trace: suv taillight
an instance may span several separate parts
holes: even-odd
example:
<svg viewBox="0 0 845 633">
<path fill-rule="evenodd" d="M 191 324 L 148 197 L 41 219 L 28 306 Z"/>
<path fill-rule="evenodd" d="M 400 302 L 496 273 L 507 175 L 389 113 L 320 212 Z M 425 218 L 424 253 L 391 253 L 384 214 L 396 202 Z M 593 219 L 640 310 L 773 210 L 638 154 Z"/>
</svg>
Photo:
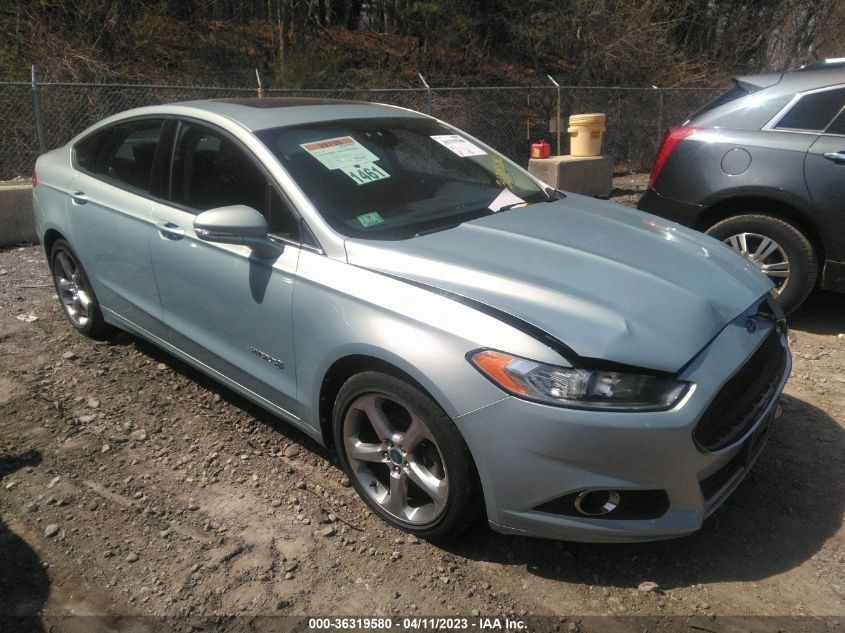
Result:
<svg viewBox="0 0 845 633">
<path fill-rule="evenodd" d="M 38 184 L 38 180 L 36 174 L 37 173 L 33 170 L 31 181 L 32 186 L 34 187 Z"/>
<path fill-rule="evenodd" d="M 699 131 L 702 128 L 688 127 L 674 127 L 669 129 L 664 137 L 658 150 L 647 186 L 651 188 L 654 184 L 659 174 L 666 162 L 678 143 L 683 139 Z"/>
</svg>

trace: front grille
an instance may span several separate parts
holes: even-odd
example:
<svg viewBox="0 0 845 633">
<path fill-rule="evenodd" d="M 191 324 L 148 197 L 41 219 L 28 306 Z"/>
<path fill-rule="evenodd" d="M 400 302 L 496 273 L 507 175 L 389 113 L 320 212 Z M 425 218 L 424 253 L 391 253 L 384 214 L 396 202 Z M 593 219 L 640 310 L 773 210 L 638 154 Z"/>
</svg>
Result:
<svg viewBox="0 0 845 633">
<path fill-rule="evenodd" d="M 706 501 L 710 501 L 730 482 L 756 458 L 766 440 L 771 428 L 771 420 L 768 420 L 756 430 L 745 442 L 742 447 L 732 459 L 717 471 L 699 482 L 702 493 Z"/>
<path fill-rule="evenodd" d="M 700 449 L 706 452 L 713 452 L 731 445 L 743 437 L 755 423 L 771 400 L 778 386 L 786 365 L 786 351 L 780 340 L 779 330 L 774 329 L 740 369 L 730 378 L 710 404 L 693 431 L 693 438 Z"/>
</svg>

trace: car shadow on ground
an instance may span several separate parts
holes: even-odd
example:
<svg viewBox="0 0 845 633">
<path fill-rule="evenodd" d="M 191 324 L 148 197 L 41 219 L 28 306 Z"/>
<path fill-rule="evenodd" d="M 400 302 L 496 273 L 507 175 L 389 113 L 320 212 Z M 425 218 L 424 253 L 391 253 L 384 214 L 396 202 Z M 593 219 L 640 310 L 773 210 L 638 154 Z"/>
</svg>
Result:
<svg viewBox="0 0 845 633">
<path fill-rule="evenodd" d="M 700 531 L 688 537 L 659 542 L 635 544 L 585 544 L 506 536 L 475 528 L 455 542 L 442 545 L 443 549 L 464 557 L 507 565 L 526 566 L 529 572 L 545 578 L 574 583 L 630 589 L 645 580 L 654 581 L 665 589 L 723 581 L 758 581 L 797 567 L 817 553 L 840 527 L 845 506 L 840 488 L 843 465 L 842 448 L 845 438 L 842 428 L 822 410 L 795 398 L 787 398 L 784 404 L 784 413 L 776 422 L 767 446 L 746 479 L 720 509 L 706 521 Z"/>
<path fill-rule="evenodd" d="M 816 289 L 798 309 L 787 317 L 788 327 L 819 335 L 836 335 L 840 333 L 845 333 L 845 293 L 837 293 Z"/>
<path fill-rule="evenodd" d="M 43 631 L 39 614 L 50 593 L 50 583 L 49 578 L 39 557 L 32 548 L 0 519 L 0 581 L 0 630 L 26 633 Z M 31 451 L 18 455 L 0 454 L 0 481 L 25 466 L 35 466 L 41 462 L 41 454 L 35 451 Z"/>
<path fill-rule="evenodd" d="M 235 407 L 284 436 L 291 441 L 333 463 L 339 463 L 334 452 L 324 447 L 298 428 L 274 415 L 236 392 L 151 343 L 126 331 L 119 331 L 109 338 L 109 344 L 120 346 L 125 345 L 134 345 L 137 350 L 157 363 L 164 363 L 173 371 L 177 372 L 209 392 L 219 394 L 222 400 Z"/>
</svg>

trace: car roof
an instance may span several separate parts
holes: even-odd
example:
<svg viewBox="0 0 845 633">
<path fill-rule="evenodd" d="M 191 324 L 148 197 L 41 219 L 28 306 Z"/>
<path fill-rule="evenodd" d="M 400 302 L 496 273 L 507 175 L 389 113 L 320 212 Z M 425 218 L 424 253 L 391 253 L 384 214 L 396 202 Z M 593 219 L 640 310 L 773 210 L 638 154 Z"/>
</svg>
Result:
<svg viewBox="0 0 845 633">
<path fill-rule="evenodd" d="M 252 131 L 258 131 L 264 129 L 343 119 L 401 117 L 426 118 L 423 114 L 396 106 L 370 102 L 298 97 L 254 97 L 250 98 L 228 98 L 181 102 L 155 107 L 160 113 L 169 107 L 181 114 L 187 114 L 186 110 L 191 110 L 198 114 L 209 113 L 225 117 L 236 122 Z"/>
</svg>

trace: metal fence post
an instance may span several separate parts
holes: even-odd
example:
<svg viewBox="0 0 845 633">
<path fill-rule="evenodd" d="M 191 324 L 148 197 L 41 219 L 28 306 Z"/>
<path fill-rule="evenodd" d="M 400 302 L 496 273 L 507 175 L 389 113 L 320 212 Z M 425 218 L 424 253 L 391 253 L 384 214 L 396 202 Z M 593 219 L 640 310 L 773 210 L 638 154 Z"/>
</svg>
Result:
<svg viewBox="0 0 845 633">
<path fill-rule="evenodd" d="M 551 75 L 547 75 L 548 78 L 557 89 L 556 119 L 555 129 L 556 129 L 557 156 L 561 155 L 561 89 L 559 84 Z"/>
<path fill-rule="evenodd" d="M 417 73 L 427 92 L 427 114 L 431 115 L 432 111 L 432 92 L 431 88 L 421 73 Z"/>
<path fill-rule="evenodd" d="M 35 66 L 31 65 L 31 88 L 33 96 L 35 117 L 36 121 L 36 129 L 39 146 L 39 153 L 42 154 L 46 152 L 46 145 L 44 135 L 43 116 L 38 89 L 36 81 L 36 75 Z"/>
<path fill-rule="evenodd" d="M 257 82 L 257 94 L 258 98 L 263 98 L 265 95 L 265 91 L 262 85 L 261 79 L 258 68 L 255 68 L 255 74 Z"/>
</svg>

